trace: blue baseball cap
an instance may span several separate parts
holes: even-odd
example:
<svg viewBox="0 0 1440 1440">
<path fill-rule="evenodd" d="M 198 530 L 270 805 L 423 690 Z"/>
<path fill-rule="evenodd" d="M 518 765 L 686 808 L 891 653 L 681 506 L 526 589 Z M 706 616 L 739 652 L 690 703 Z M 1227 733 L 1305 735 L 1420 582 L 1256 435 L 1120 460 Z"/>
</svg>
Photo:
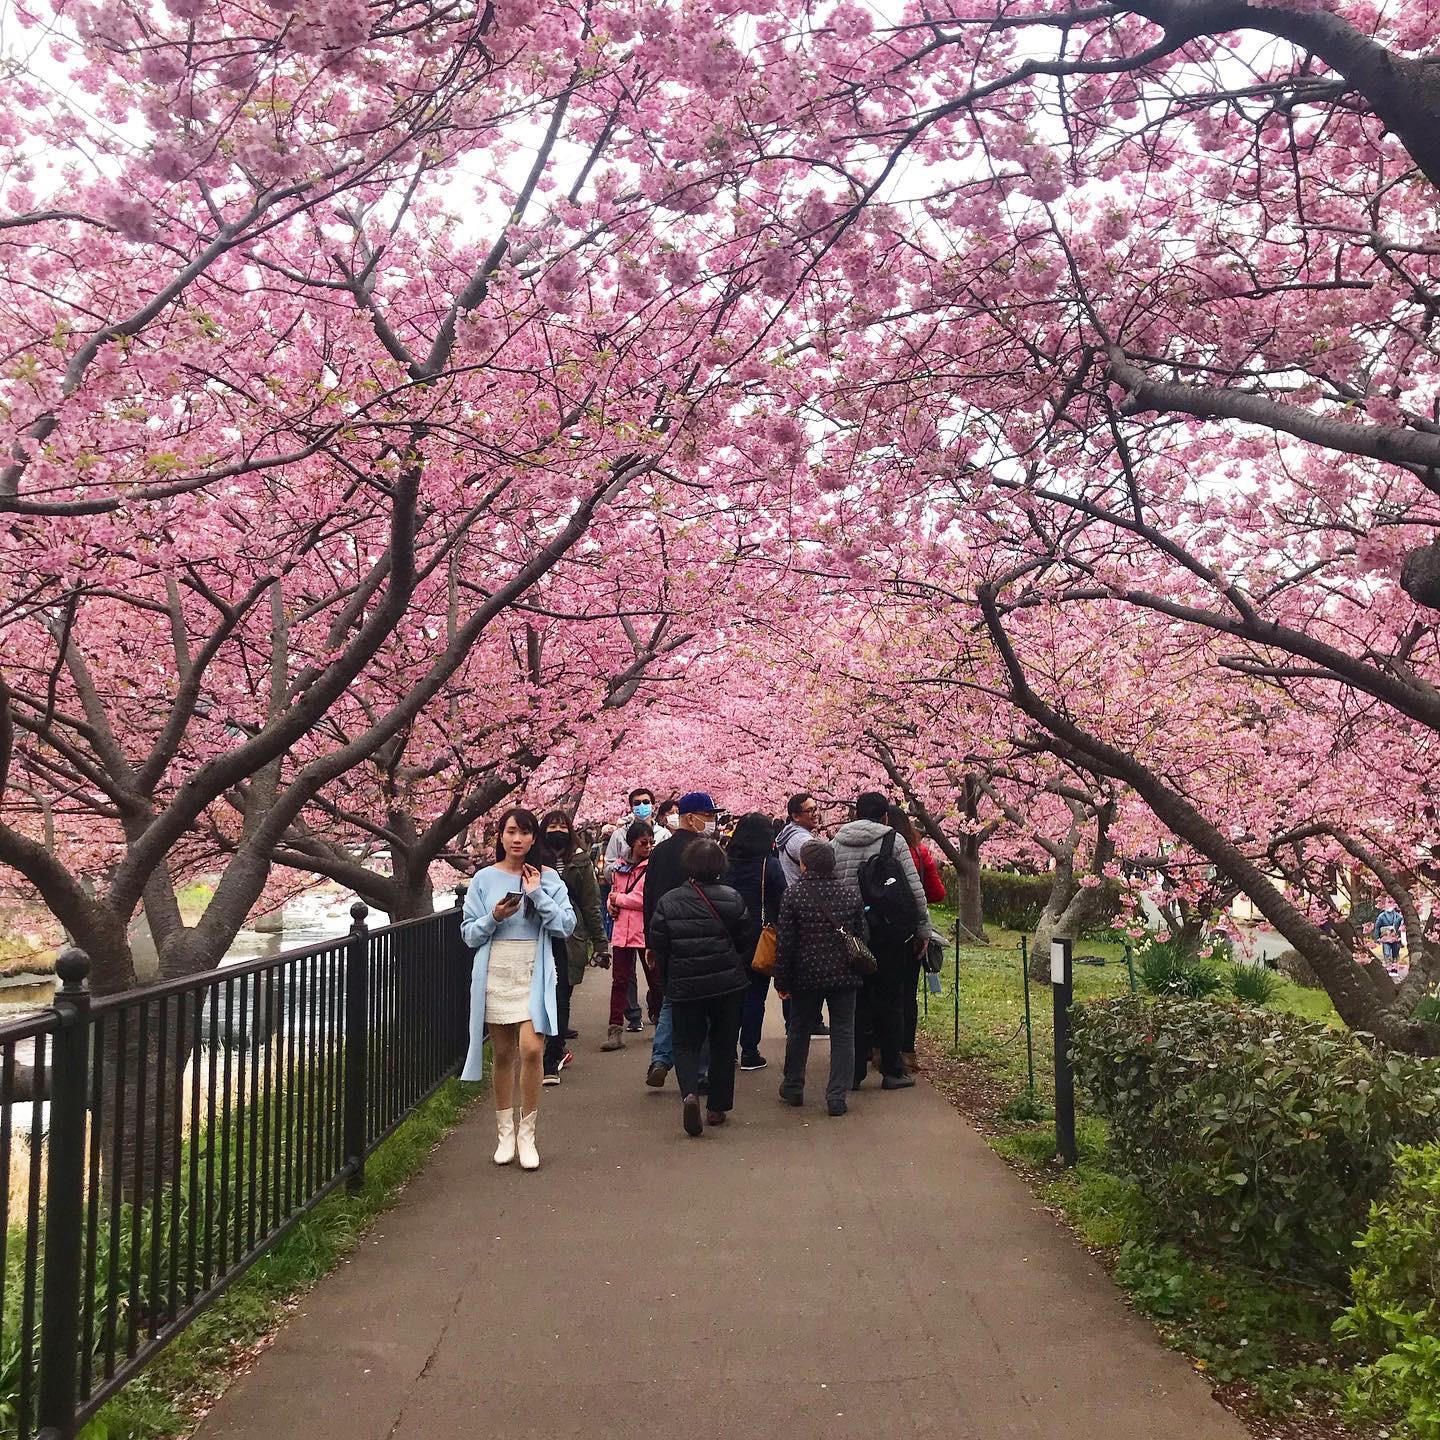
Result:
<svg viewBox="0 0 1440 1440">
<path fill-rule="evenodd" d="M 707 792 L 689 792 L 679 799 L 677 809 L 680 816 L 699 813 L 718 813 L 718 809 L 712 797 Z"/>
</svg>

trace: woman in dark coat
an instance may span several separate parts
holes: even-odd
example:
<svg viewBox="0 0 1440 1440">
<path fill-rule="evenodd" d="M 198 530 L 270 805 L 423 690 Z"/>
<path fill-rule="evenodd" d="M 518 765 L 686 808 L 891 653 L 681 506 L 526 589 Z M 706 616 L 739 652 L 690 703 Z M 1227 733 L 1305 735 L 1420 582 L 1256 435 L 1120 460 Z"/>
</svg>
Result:
<svg viewBox="0 0 1440 1440">
<path fill-rule="evenodd" d="M 747 967 L 749 983 L 743 1006 L 740 1034 L 740 1069 L 747 1071 L 763 1070 L 768 1062 L 758 1050 L 771 977 L 749 969 L 763 924 L 776 925 L 786 884 L 784 873 L 774 853 L 772 821 L 759 811 L 740 817 L 727 848 L 728 865 L 723 880 L 742 897 L 751 918 L 749 935 L 739 952 Z"/>
<path fill-rule="evenodd" d="M 693 1137 L 704 1133 L 698 1090 L 703 1049 L 708 1039 L 710 1051 L 707 1122 L 713 1127 L 723 1124 L 733 1106 L 736 1052 L 744 996 L 748 988 L 748 971 L 739 951 L 752 927 L 746 905 L 734 889 L 719 883 L 726 864 L 724 851 L 713 840 L 697 839 L 685 848 L 681 864 L 687 881 L 661 897 L 647 927 L 647 940 L 661 974 L 663 990 L 672 1011 L 675 1070 L 683 1099 L 682 1114 L 685 1132 Z"/>
<path fill-rule="evenodd" d="M 802 1106 L 812 1027 L 820 1018 L 822 1002 L 829 1005 L 831 1037 L 829 1078 L 826 1089 L 827 1111 L 832 1116 L 844 1116 L 854 1071 L 856 993 L 862 980 L 851 967 L 842 932 L 865 938 L 864 903 L 858 888 L 835 880 L 835 852 L 826 840 L 806 841 L 800 852 L 801 879 L 786 892 L 779 915 L 776 986 L 791 996 L 791 1016 L 780 1096 L 785 1103 Z"/>
<path fill-rule="evenodd" d="M 550 811 L 541 822 L 541 834 L 550 862 L 564 881 L 576 919 L 575 929 L 567 939 L 556 938 L 552 941 L 556 964 L 559 1034 L 547 1037 L 543 1064 L 545 1085 L 559 1085 L 561 1073 L 574 1059 L 565 1042 L 571 1035 L 569 1023 L 572 991 L 583 981 L 587 964 L 610 965 L 610 942 L 604 926 L 596 874 L 588 850 L 577 841 L 572 821 L 564 811 Z"/>
</svg>

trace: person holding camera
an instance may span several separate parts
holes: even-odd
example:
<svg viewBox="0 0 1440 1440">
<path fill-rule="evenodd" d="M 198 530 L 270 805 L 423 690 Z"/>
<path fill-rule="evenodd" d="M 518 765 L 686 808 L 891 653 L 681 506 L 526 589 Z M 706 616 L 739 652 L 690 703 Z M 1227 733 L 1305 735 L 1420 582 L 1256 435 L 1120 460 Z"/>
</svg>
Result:
<svg viewBox="0 0 1440 1440">
<path fill-rule="evenodd" d="M 536 1133 L 545 1036 L 560 1034 L 557 1000 L 557 967 L 550 940 L 570 936 L 577 922 L 565 883 L 555 869 L 535 863 L 541 827 L 532 811 L 512 806 L 499 820 L 495 864 L 482 869 L 470 882 L 462 914 L 461 935 L 464 943 L 475 948 L 471 990 L 470 1046 L 460 1079 L 476 1083 L 483 1078 L 483 1041 L 487 1026 L 493 1049 L 492 1081 L 496 1105 L 498 1141 L 494 1162 L 505 1166 L 518 1157 L 522 1170 L 539 1168 Z M 521 1112 L 518 1127 L 513 1107 L 518 1060 Z"/>
</svg>

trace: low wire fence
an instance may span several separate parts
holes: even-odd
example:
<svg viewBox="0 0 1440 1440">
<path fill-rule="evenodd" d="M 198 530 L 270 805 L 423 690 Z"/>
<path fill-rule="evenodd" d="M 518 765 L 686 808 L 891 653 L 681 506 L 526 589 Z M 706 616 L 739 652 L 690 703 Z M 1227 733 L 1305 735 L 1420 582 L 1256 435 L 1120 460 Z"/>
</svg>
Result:
<svg viewBox="0 0 1440 1440">
<path fill-rule="evenodd" d="M 370 931 L 359 903 L 348 937 L 95 1001 L 87 990 L 88 957 L 67 949 L 56 964 L 61 987 L 50 1010 L 0 1026 L 0 1164 L 11 1178 L 0 1208 L 0 1436 L 68 1438 L 305 1214 L 338 1186 L 362 1184 L 366 1157 L 463 1063 L 468 1037 L 469 956 L 459 937 L 459 909 Z"/>
</svg>

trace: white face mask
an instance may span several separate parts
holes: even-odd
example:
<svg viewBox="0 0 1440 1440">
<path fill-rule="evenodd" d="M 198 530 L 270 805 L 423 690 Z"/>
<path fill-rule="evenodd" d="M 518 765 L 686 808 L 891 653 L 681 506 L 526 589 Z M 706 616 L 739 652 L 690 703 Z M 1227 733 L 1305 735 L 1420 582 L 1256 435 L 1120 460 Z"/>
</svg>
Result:
<svg viewBox="0 0 1440 1440">
<path fill-rule="evenodd" d="M 707 836 L 712 836 L 718 832 L 718 822 L 714 820 L 705 822 L 703 833 Z"/>
<path fill-rule="evenodd" d="M 668 829 L 673 830 L 678 829 L 679 823 L 679 815 L 675 812 L 671 812 L 665 818 L 665 824 Z"/>
</svg>

